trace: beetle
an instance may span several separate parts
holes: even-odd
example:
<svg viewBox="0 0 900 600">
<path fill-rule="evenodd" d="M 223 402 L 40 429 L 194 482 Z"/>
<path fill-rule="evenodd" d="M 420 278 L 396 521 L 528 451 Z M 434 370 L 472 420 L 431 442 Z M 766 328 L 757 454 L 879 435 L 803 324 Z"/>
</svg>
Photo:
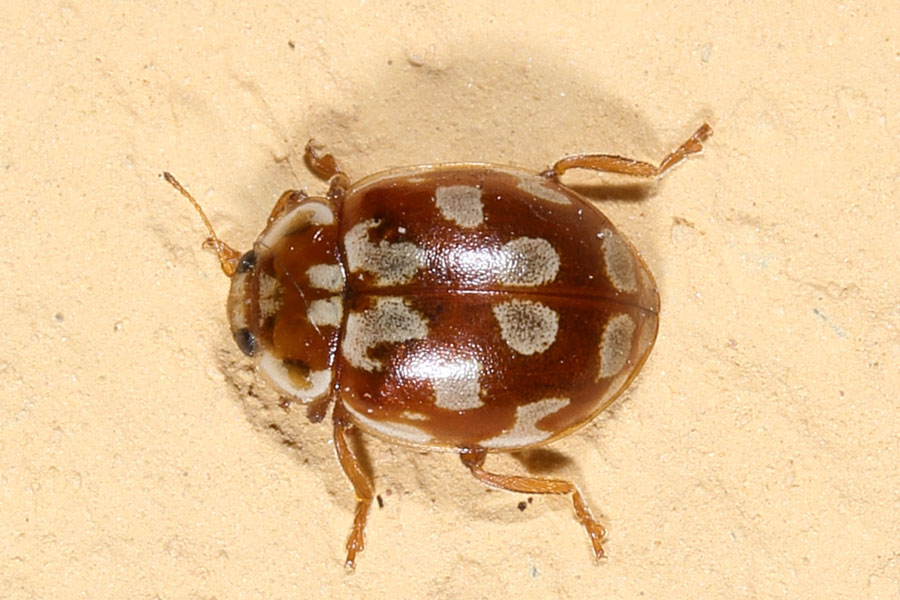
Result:
<svg viewBox="0 0 900 600">
<path fill-rule="evenodd" d="M 595 557 L 604 558 L 605 528 L 596 520 L 578 488 L 571 481 L 494 473 L 483 468 L 487 453 L 529 449 L 567 435 L 595 417 L 621 395 L 645 362 L 657 336 L 660 301 L 655 280 L 638 252 L 599 209 L 559 180 L 566 171 L 577 168 L 657 179 L 686 157 L 699 151 L 712 130 L 707 123 L 657 165 L 613 155 L 589 154 L 566 156 L 541 173 L 484 163 L 453 163 L 384 170 L 353 183 L 331 154 L 323 153 L 310 140 L 304 152 L 307 166 L 330 184 L 324 197 L 311 197 L 298 189 L 283 192 L 252 248 L 241 254 L 220 240 L 196 199 L 168 172 L 163 177 L 193 204 L 210 233 L 204 245 L 216 251 L 223 272 L 232 280 L 226 310 L 236 345 L 282 396 L 282 404 L 305 403 L 310 422 L 321 422 L 331 405 L 336 455 L 357 496 L 356 514 L 346 545 L 346 567 L 352 569 L 364 543 L 364 529 L 374 494 L 372 482 L 348 444 L 348 433 L 355 428 L 397 444 L 454 452 L 477 479 L 490 486 L 525 494 L 572 494 L 576 520 L 586 529 Z"/>
</svg>

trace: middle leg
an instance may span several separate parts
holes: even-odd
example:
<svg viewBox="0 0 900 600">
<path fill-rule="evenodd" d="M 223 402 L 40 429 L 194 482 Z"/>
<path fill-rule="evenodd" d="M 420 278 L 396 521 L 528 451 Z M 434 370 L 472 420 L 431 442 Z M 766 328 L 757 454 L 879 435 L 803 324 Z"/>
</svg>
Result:
<svg viewBox="0 0 900 600">
<path fill-rule="evenodd" d="M 364 549 L 364 534 L 368 513 L 372 503 L 374 495 L 372 484 L 357 458 L 350 449 L 346 436 L 354 427 L 340 399 L 335 401 L 333 410 L 334 442 L 339 461 L 346 475 L 353 486 L 357 499 L 357 503 L 353 525 L 346 544 L 347 556 L 344 566 L 352 570 L 355 566 L 356 554 Z"/>
</svg>

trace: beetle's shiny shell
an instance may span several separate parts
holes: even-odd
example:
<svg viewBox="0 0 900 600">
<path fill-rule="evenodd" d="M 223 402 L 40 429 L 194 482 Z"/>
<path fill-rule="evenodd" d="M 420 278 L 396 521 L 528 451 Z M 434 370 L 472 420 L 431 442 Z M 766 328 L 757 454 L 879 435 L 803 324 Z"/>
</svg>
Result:
<svg viewBox="0 0 900 600">
<path fill-rule="evenodd" d="M 229 314 L 240 345 L 259 360 L 259 367 L 285 395 L 304 401 L 336 395 L 359 427 L 395 442 L 453 450 L 475 447 L 506 451 L 545 442 L 583 425 L 615 399 L 637 373 L 651 349 L 657 332 L 659 299 L 654 280 L 638 253 L 599 210 L 572 190 L 547 177 L 507 167 L 477 164 L 458 164 L 393 170 L 373 175 L 349 187 L 342 199 L 309 198 L 272 221 L 233 280 Z"/>
</svg>

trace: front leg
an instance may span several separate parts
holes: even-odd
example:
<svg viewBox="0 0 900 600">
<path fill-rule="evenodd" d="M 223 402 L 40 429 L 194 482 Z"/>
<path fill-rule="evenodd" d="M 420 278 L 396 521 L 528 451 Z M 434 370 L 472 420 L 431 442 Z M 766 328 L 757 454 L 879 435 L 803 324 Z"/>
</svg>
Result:
<svg viewBox="0 0 900 600">
<path fill-rule="evenodd" d="M 310 138 L 304 150 L 304 160 L 312 172 L 318 176 L 329 181 L 330 183 L 328 194 L 329 199 L 338 199 L 343 197 L 350 184 L 349 176 L 341 169 L 333 155 L 329 153 L 323 153 L 318 150 L 316 142 Z"/>
</svg>

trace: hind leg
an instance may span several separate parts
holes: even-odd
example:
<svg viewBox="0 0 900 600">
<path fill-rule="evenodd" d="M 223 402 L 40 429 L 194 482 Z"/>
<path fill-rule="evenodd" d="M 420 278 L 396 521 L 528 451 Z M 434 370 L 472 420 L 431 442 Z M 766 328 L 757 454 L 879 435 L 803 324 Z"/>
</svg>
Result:
<svg viewBox="0 0 900 600">
<path fill-rule="evenodd" d="M 483 447 L 461 450 L 460 457 L 463 463 L 479 481 L 491 486 L 510 491 L 532 494 L 572 494 L 576 520 L 585 528 L 593 548 L 595 556 L 599 559 L 605 556 L 602 541 L 606 534 L 605 528 L 595 520 L 581 493 L 573 483 L 564 480 L 546 479 L 521 476 L 496 474 L 482 469 L 487 453 Z"/>
<path fill-rule="evenodd" d="M 577 168 L 649 178 L 657 178 L 663 176 L 667 171 L 687 157 L 701 151 L 703 143 L 712 133 L 712 128 L 705 122 L 691 137 L 675 150 L 665 157 L 658 166 L 645 162 L 614 155 L 598 154 L 586 154 L 569 156 L 559 160 L 548 170 L 541 174 L 545 177 L 556 180 L 569 169 Z"/>
</svg>

